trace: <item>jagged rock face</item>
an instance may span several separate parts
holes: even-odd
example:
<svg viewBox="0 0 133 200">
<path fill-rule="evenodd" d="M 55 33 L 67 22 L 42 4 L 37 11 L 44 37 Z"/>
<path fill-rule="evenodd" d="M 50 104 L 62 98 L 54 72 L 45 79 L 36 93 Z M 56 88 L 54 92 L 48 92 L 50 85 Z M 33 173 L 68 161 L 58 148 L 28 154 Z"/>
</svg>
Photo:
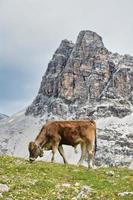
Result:
<svg viewBox="0 0 133 200">
<path fill-rule="evenodd" d="M 46 73 L 43 78 L 39 92 L 39 94 L 43 94 L 44 96 L 51 97 L 51 96 L 58 97 L 59 90 L 58 87 L 60 75 L 65 67 L 68 59 L 72 51 L 74 44 L 66 40 L 63 40 L 60 45 L 60 46 L 56 51 L 53 57 L 53 58 L 48 65 L 48 67 Z"/>
<path fill-rule="evenodd" d="M 89 31 L 81 31 L 78 36 L 77 40 L 75 44 L 66 40 L 63 40 L 53 56 L 53 57 L 49 64 L 45 74 L 43 77 L 40 89 L 38 94 L 31 106 L 27 108 L 26 114 L 40 115 L 44 115 L 46 113 L 53 113 L 54 115 L 58 115 L 64 118 L 70 115 L 74 115 L 74 118 L 87 117 L 97 118 L 111 116 L 123 117 L 131 113 L 131 107 L 133 103 L 133 57 L 127 55 L 121 56 L 118 54 L 114 54 L 110 52 L 105 48 L 101 37 L 97 34 L 93 32 Z"/>
<path fill-rule="evenodd" d="M 0 112 L 0 120 L 8 118 L 8 116 L 4 114 L 1 114 Z"/>
</svg>

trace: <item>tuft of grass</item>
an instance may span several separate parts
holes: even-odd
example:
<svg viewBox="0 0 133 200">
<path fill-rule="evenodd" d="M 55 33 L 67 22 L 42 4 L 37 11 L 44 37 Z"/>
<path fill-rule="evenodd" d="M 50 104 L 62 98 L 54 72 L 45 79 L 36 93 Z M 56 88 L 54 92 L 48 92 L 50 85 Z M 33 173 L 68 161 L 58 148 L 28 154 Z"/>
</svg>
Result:
<svg viewBox="0 0 133 200">
<path fill-rule="evenodd" d="M 88 196 L 88 200 L 97 200 L 95 199 L 104 200 L 120 200 L 118 199 L 127 200 L 132 200 L 133 196 L 127 195 L 123 197 L 119 197 L 118 193 L 123 192 L 133 192 L 133 171 L 126 168 L 99 168 L 95 170 L 84 168 L 86 167 L 78 167 L 73 165 L 55 164 L 42 161 L 37 161 L 31 164 L 27 161 L 23 159 L 6 156 L 0 156 L 0 183 L 7 184 L 10 188 L 9 192 L 3 193 L 3 197 L 0 197 L 1 200 L 5 200 L 7 198 L 11 198 L 14 200 L 70 200 L 77 196 L 83 186 L 89 186 L 92 188 L 92 192 Z M 114 175 L 109 177 L 108 173 L 109 171 L 113 171 Z"/>
</svg>

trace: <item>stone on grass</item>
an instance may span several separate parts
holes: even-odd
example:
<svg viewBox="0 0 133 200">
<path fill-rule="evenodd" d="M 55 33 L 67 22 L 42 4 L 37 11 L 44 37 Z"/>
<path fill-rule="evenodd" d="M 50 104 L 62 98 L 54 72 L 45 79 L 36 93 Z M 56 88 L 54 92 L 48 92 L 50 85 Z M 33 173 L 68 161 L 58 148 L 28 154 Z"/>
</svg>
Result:
<svg viewBox="0 0 133 200">
<path fill-rule="evenodd" d="M 114 176 L 115 175 L 114 171 L 109 171 L 105 173 L 107 174 L 105 175 L 110 176 Z"/>
<path fill-rule="evenodd" d="M 133 192 L 122 192 L 117 194 L 119 195 L 117 196 L 125 197 L 123 196 L 132 195 L 133 197 Z"/>
<path fill-rule="evenodd" d="M 63 183 L 62 186 L 65 187 L 71 187 L 71 184 L 69 183 Z"/>
<path fill-rule="evenodd" d="M 129 169 L 133 170 L 133 162 L 131 162 L 130 166 L 129 164 Z"/>
<path fill-rule="evenodd" d="M 5 184 L 0 184 L 0 193 L 7 192 L 9 191 L 9 187 Z"/>
<path fill-rule="evenodd" d="M 83 186 L 80 191 L 76 198 L 78 199 L 76 200 L 84 199 L 88 199 L 89 196 L 92 190 L 93 189 L 89 186 Z"/>
</svg>

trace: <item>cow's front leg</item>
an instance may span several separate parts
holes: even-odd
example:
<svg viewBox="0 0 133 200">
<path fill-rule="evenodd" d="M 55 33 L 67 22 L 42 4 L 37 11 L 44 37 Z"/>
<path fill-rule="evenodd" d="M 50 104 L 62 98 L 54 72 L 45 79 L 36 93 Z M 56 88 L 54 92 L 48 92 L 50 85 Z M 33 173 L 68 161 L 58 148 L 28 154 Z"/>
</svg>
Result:
<svg viewBox="0 0 133 200">
<path fill-rule="evenodd" d="M 64 163 L 68 164 L 68 163 L 65 156 L 64 150 L 61 144 L 58 148 L 58 150 L 63 159 Z"/>
<path fill-rule="evenodd" d="M 54 162 L 55 154 L 58 149 L 58 148 L 60 141 L 61 140 L 55 140 L 52 144 L 52 155 L 51 162 Z"/>
<path fill-rule="evenodd" d="M 55 154 L 57 150 L 57 148 L 58 147 L 54 146 L 52 148 L 52 155 L 51 162 L 54 162 L 55 158 Z"/>
</svg>

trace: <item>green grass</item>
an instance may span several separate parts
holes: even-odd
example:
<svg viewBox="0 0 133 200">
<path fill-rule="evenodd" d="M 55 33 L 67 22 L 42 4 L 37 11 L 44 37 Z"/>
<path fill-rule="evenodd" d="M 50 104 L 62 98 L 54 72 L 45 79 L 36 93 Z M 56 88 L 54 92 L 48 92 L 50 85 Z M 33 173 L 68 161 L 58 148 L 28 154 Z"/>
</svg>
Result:
<svg viewBox="0 0 133 200">
<path fill-rule="evenodd" d="M 133 171 L 129 170 L 125 168 L 101 168 L 94 170 L 83 167 L 79 167 L 72 165 L 57 164 L 49 163 L 41 161 L 37 161 L 31 164 L 27 161 L 23 159 L 10 157 L 6 156 L 0 156 L 0 183 L 7 184 L 10 188 L 9 192 L 3 193 L 3 197 L 1 199 L 11 198 L 14 200 L 55 200 L 59 199 L 62 200 L 70 200 L 78 194 L 84 185 L 89 186 L 93 189 L 88 198 L 90 200 L 97 200 L 95 199 L 103 200 L 114 200 L 112 199 L 132 200 L 133 196 L 128 195 L 124 197 L 119 197 L 118 194 L 120 192 L 133 192 Z M 114 171 L 114 176 L 108 176 L 107 173 L 109 170 Z M 70 183 L 70 187 L 66 187 L 62 184 L 67 184 Z"/>
</svg>

